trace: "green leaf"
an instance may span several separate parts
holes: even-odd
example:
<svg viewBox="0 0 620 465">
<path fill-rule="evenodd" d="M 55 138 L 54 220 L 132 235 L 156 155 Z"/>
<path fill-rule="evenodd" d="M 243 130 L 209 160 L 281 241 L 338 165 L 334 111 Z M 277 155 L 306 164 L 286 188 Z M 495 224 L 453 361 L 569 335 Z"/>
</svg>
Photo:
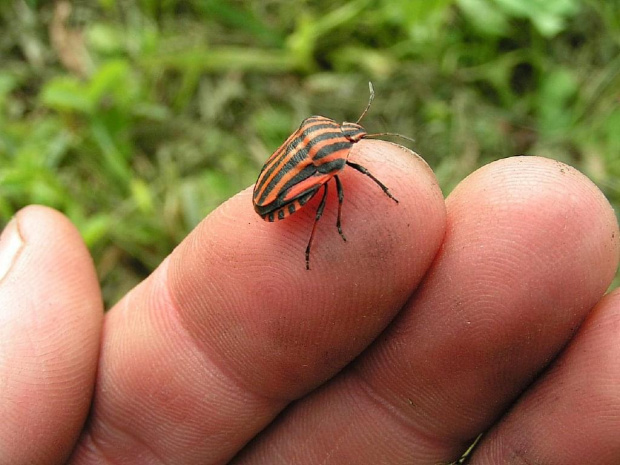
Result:
<svg viewBox="0 0 620 465">
<path fill-rule="evenodd" d="M 130 70 L 127 61 L 118 59 L 106 62 L 93 76 L 88 85 L 88 93 L 92 102 L 98 103 L 107 93 L 118 97 L 115 102 L 125 104 L 131 101 L 134 94 L 134 87 L 130 77 Z"/>
<path fill-rule="evenodd" d="M 10 74 L 6 73 L 0 73 L 0 109 L 4 105 L 7 95 L 14 90 L 18 83 L 16 77 Z"/>
<path fill-rule="evenodd" d="M 113 225 L 113 220 L 108 214 L 99 214 L 85 220 L 79 225 L 81 234 L 87 246 L 90 248 L 100 242 L 106 236 Z"/>
<path fill-rule="evenodd" d="M 465 16 L 474 27 L 484 34 L 495 36 L 505 35 L 509 29 L 509 24 L 505 13 L 499 8 L 488 0 L 456 0 L 456 2 Z"/>
<path fill-rule="evenodd" d="M 196 6 L 209 18 L 216 17 L 223 23 L 251 34 L 264 44 L 270 46 L 280 46 L 283 42 L 282 36 L 275 31 L 247 9 L 233 6 L 228 2 L 220 0 L 202 0 L 196 2 Z"/>
<path fill-rule="evenodd" d="M 564 29 L 566 24 L 566 20 L 574 16 L 578 11 L 580 6 L 578 0 L 494 0 L 500 8 L 512 16 L 528 18 L 543 36 L 548 37 L 552 37 L 556 35 Z"/>
<path fill-rule="evenodd" d="M 571 101 L 574 97 L 578 89 L 578 83 L 572 71 L 567 69 L 558 69 L 546 74 L 543 78 L 542 83 L 537 97 L 538 107 L 539 125 L 540 132 L 550 135 L 559 134 L 570 128 L 574 121 L 574 111 L 571 105 Z"/>
<path fill-rule="evenodd" d="M 130 186 L 133 201 L 140 211 L 142 213 L 150 214 L 150 213 L 154 212 L 154 205 L 151 191 L 148 185 L 141 179 L 136 178 L 131 181 Z"/>
<path fill-rule="evenodd" d="M 40 100 L 43 105 L 58 111 L 71 111 L 89 114 L 93 113 L 95 105 L 91 95 L 81 82 L 72 77 L 57 77 L 46 83 L 43 88 L 40 95 Z"/>
</svg>

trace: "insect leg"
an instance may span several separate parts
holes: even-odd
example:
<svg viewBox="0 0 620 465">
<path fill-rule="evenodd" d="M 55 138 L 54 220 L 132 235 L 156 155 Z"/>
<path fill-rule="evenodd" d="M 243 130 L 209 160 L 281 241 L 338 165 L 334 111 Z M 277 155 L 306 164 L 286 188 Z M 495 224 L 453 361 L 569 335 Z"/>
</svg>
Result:
<svg viewBox="0 0 620 465">
<path fill-rule="evenodd" d="M 336 174 L 335 177 L 339 203 L 338 206 L 337 223 L 336 223 L 338 231 L 344 241 L 346 242 L 346 238 L 342 231 L 341 224 L 341 211 L 344 198 L 344 193 L 341 182 L 338 176 Z"/>
<path fill-rule="evenodd" d="M 327 193 L 328 187 L 326 182 L 324 185 L 324 192 L 320 203 L 317 209 L 315 219 L 305 254 L 306 258 L 306 269 L 309 270 L 309 265 L 310 251 L 314 236 L 317 224 L 321 217 L 323 213 L 325 206 L 327 197 Z"/>
<path fill-rule="evenodd" d="M 398 204 L 398 201 L 391 193 L 387 187 L 382 183 L 364 167 L 360 165 L 347 160 L 346 164 L 369 177 L 381 188 L 386 195 L 392 199 Z"/>
</svg>

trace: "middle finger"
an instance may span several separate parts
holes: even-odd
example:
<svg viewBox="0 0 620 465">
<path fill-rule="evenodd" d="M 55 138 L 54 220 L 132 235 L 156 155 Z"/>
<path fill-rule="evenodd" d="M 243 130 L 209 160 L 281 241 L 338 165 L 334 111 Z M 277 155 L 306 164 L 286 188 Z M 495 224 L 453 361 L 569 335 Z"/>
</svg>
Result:
<svg viewBox="0 0 620 465">
<path fill-rule="evenodd" d="M 420 289 L 385 335 L 347 371 L 328 386 L 294 406 L 239 458 L 241 463 L 444 463 L 458 456 L 470 439 L 492 424 L 570 338 L 591 307 L 599 300 L 612 279 L 616 264 L 616 254 L 609 254 L 609 239 L 616 227 L 613 212 L 603 196 L 590 181 L 572 168 L 550 160 L 520 157 L 501 161 L 480 170 L 461 184 L 447 200 L 448 224 L 444 244 Z"/>
</svg>

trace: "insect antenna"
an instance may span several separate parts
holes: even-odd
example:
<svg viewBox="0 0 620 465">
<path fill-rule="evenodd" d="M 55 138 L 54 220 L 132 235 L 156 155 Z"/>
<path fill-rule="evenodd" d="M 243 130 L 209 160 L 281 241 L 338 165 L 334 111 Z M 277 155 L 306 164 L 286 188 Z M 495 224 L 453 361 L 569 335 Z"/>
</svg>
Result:
<svg viewBox="0 0 620 465">
<path fill-rule="evenodd" d="M 370 94 L 369 99 L 367 106 L 360 116 L 356 122 L 358 125 L 369 110 L 375 96 L 374 88 L 372 82 L 368 82 Z M 414 143 L 414 139 L 408 137 L 397 133 L 383 132 L 385 133 L 368 134 L 363 137 L 366 138 L 370 138 L 384 136 L 388 136 L 397 137 L 408 141 Z"/>
<path fill-rule="evenodd" d="M 367 106 L 360 116 L 356 122 L 356 124 L 359 124 L 368 111 L 374 99 L 375 95 L 374 88 L 371 82 L 369 82 L 369 89 L 370 93 L 369 100 Z"/>
</svg>

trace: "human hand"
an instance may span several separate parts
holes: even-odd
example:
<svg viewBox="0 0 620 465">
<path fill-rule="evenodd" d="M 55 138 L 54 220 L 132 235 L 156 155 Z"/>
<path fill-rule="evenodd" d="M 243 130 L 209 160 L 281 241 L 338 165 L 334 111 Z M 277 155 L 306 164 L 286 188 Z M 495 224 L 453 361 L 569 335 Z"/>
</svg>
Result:
<svg viewBox="0 0 620 465">
<path fill-rule="evenodd" d="M 344 170 L 343 243 L 335 228 L 336 200 L 333 188 L 314 240 L 311 271 L 305 271 L 304 252 L 318 198 L 284 222 L 266 223 L 252 211 L 250 189 L 232 198 L 205 219 L 154 273 L 103 316 L 100 292 L 92 261 L 75 228 L 62 215 L 44 207 L 30 207 L 19 212 L 0 240 L 0 463 L 94 463 L 379 464 L 433 464 L 454 461 L 480 432 L 485 432 L 470 463 L 618 464 L 620 451 L 620 291 L 603 297 L 617 267 L 620 247 L 617 220 L 601 192 L 579 172 L 556 161 L 526 157 L 506 159 L 484 167 L 462 182 L 445 202 L 426 163 L 401 148 L 385 142 L 364 140 L 354 145 L 351 156 L 372 171 L 400 199 L 396 206 L 369 179 L 351 170 Z"/>
</svg>

